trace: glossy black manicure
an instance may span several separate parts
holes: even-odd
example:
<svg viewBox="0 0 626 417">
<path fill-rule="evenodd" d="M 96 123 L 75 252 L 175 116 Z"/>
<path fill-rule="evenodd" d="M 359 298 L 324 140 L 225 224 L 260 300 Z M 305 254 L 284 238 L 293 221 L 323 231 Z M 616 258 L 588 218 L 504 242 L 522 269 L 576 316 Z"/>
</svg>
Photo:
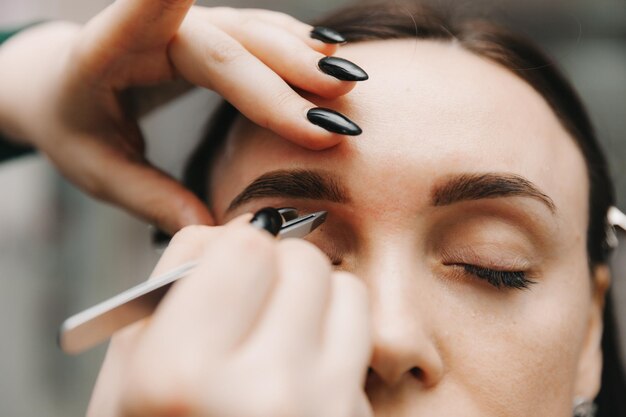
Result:
<svg viewBox="0 0 626 417">
<path fill-rule="evenodd" d="M 352 62 L 345 59 L 331 56 L 320 59 L 317 66 L 325 73 L 343 81 L 363 81 L 369 78 L 368 74 L 361 68 Z"/>
<path fill-rule="evenodd" d="M 331 132 L 347 135 L 354 136 L 358 135 L 362 133 L 362 129 L 344 115 L 331 109 L 317 107 L 310 109 L 307 113 L 307 117 L 310 122 L 323 128 Z"/>
<path fill-rule="evenodd" d="M 253 218 L 250 222 L 251 225 L 260 229 L 263 229 L 275 236 L 279 233 L 280 230 L 283 223 L 283 219 L 278 210 L 271 207 L 267 207 L 260 210 L 255 213 Z"/>
<path fill-rule="evenodd" d="M 316 39 L 329 44 L 334 44 L 345 43 L 346 39 L 339 33 L 329 28 L 321 26 L 316 26 L 311 30 L 310 35 L 311 38 Z"/>
</svg>

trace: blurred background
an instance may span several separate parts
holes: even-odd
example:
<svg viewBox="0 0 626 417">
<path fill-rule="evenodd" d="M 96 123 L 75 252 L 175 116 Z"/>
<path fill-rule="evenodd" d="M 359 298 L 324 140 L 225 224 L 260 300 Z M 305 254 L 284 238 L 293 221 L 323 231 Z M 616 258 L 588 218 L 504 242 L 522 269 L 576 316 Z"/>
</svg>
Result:
<svg viewBox="0 0 626 417">
<path fill-rule="evenodd" d="M 145 279 L 158 258 L 151 246 L 148 227 L 120 210 L 89 199 L 61 178 L 42 156 L 30 156 L 0 165 L 0 189 L 4 190 L 0 210 L 0 381 L 0 416 L 83 416 L 105 350 L 104 346 L 77 357 L 68 357 L 60 352 L 55 342 L 57 328 L 64 318 Z M 464 8 L 477 8 L 483 14 L 500 20 L 534 39 L 558 61 L 570 77 L 590 109 L 617 183 L 619 206 L 626 211 L 626 40 L 626 0 L 510 1 L 448 1 Z M 217 99 L 211 92 L 196 90 L 151 115 L 143 121 L 151 161 L 175 176 L 179 175 L 186 156 L 195 143 Z M 84 22 L 111 2 L 103 0 L 0 0 L 0 27 L 7 28 L 39 20 L 62 19 Z M 225 0 L 219 3 L 198 2 L 203 5 L 267 8 L 287 12 L 306 22 L 346 2 L 338 0 L 279 0 L 233 1 Z M 626 239 L 614 259 L 614 292 L 621 326 L 622 345 L 626 347 Z"/>
</svg>

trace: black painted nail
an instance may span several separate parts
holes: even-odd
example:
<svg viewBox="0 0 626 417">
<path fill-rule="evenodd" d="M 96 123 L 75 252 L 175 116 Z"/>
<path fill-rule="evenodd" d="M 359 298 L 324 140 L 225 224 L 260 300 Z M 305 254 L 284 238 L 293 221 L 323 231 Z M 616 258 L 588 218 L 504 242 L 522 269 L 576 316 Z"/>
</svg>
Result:
<svg viewBox="0 0 626 417">
<path fill-rule="evenodd" d="M 352 62 L 345 59 L 331 56 L 323 58 L 318 62 L 318 67 L 325 73 L 343 81 L 363 81 L 369 78 L 368 74 L 361 68 Z"/>
<path fill-rule="evenodd" d="M 344 43 L 347 41 L 341 34 L 336 31 L 326 27 L 320 26 L 316 26 L 311 30 L 310 35 L 311 38 L 319 40 L 325 43 L 333 44 Z"/>
<path fill-rule="evenodd" d="M 331 109 L 317 107 L 310 109 L 307 113 L 307 117 L 310 122 L 332 132 L 346 135 L 355 136 L 362 133 L 362 129 L 344 115 Z"/>
<path fill-rule="evenodd" d="M 263 229 L 275 236 L 279 233 L 281 227 L 283 222 L 283 219 L 278 210 L 271 207 L 267 207 L 260 210 L 255 213 L 253 218 L 250 222 L 250 224 L 260 229 Z"/>
</svg>

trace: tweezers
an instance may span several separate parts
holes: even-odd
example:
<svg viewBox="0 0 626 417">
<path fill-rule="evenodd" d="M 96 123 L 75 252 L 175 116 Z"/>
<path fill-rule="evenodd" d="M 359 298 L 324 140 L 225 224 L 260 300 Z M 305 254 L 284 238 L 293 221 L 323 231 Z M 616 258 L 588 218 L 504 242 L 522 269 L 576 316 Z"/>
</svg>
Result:
<svg viewBox="0 0 626 417">
<path fill-rule="evenodd" d="M 198 261 L 190 261 L 159 276 L 137 285 L 94 306 L 72 316 L 65 320 L 60 327 L 58 335 L 58 344 L 65 353 L 76 354 L 83 352 L 108 339 L 117 331 L 131 324 L 152 314 L 161 300 L 177 280 L 187 275 L 198 265 Z M 278 209 L 283 221 L 276 238 L 303 238 L 315 229 L 325 221 L 327 212 L 323 211 L 298 216 L 296 210 L 291 208 Z"/>
</svg>

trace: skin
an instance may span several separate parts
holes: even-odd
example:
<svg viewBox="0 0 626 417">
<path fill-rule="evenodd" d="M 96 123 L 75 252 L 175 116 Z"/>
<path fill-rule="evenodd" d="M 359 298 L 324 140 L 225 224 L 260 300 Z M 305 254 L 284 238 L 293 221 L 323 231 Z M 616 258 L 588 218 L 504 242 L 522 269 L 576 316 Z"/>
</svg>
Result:
<svg viewBox="0 0 626 417">
<path fill-rule="evenodd" d="M 153 318 L 120 332 L 111 344 L 90 405 L 90 416 L 186 415 L 375 416 L 571 416 L 574 397 L 592 398 L 598 393 L 601 368 L 601 312 L 609 273 L 598 267 L 591 278 L 586 259 L 587 182 L 583 157 L 540 95 L 510 72 L 451 43 L 411 40 L 365 42 L 341 47 L 342 56 L 362 64 L 371 78 L 339 100 L 309 99 L 353 116 L 363 128 L 363 135 L 318 153 L 297 146 L 242 118 L 235 125 L 211 174 L 212 214 L 223 227 L 184 229 L 166 252 L 157 273 L 197 256 L 211 266 L 184 279 L 166 298 Z M 345 203 L 276 197 L 252 200 L 229 212 L 229 203 L 258 176 L 279 169 L 314 169 L 326 172 L 345 187 L 349 198 Z M 554 211 L 536 199 L 518 196 L 465 201 L 435 208 L 431 203 L 432 189 L 455 173 L 508 173 L 525 177 L 553 201 Z M 247 226 L 240 214 L 268 206 L 294 206 L 303 212 L 328 210 L 328 221 L 303 241 L 275 241 Z M 535 282 L 527 290 L 496 288 L 457 265 L 468 264 L 502 270 L 522 270 Z M 246 295 L 225 287 L 239 282 L 250 291 Z M 238 342 L 210 348 L 225 337 Z M 333 260 L 335 273 L 314 245 Z M 335 286 L 346 284 L 353 289 L 342 292 Z M 252 265 L 256 279 L 243 272 Z M 350 315 L 335 316 L 338 306 Z M 259 304 L 258 294 L 266 294 L 265 304 Z M 233 324 L 220 328 L 221 319 Z M 292 301 L 281 305 L 281 295 Z M 334 343 L 335 350 L 319 348 Z"/>
</svg>

